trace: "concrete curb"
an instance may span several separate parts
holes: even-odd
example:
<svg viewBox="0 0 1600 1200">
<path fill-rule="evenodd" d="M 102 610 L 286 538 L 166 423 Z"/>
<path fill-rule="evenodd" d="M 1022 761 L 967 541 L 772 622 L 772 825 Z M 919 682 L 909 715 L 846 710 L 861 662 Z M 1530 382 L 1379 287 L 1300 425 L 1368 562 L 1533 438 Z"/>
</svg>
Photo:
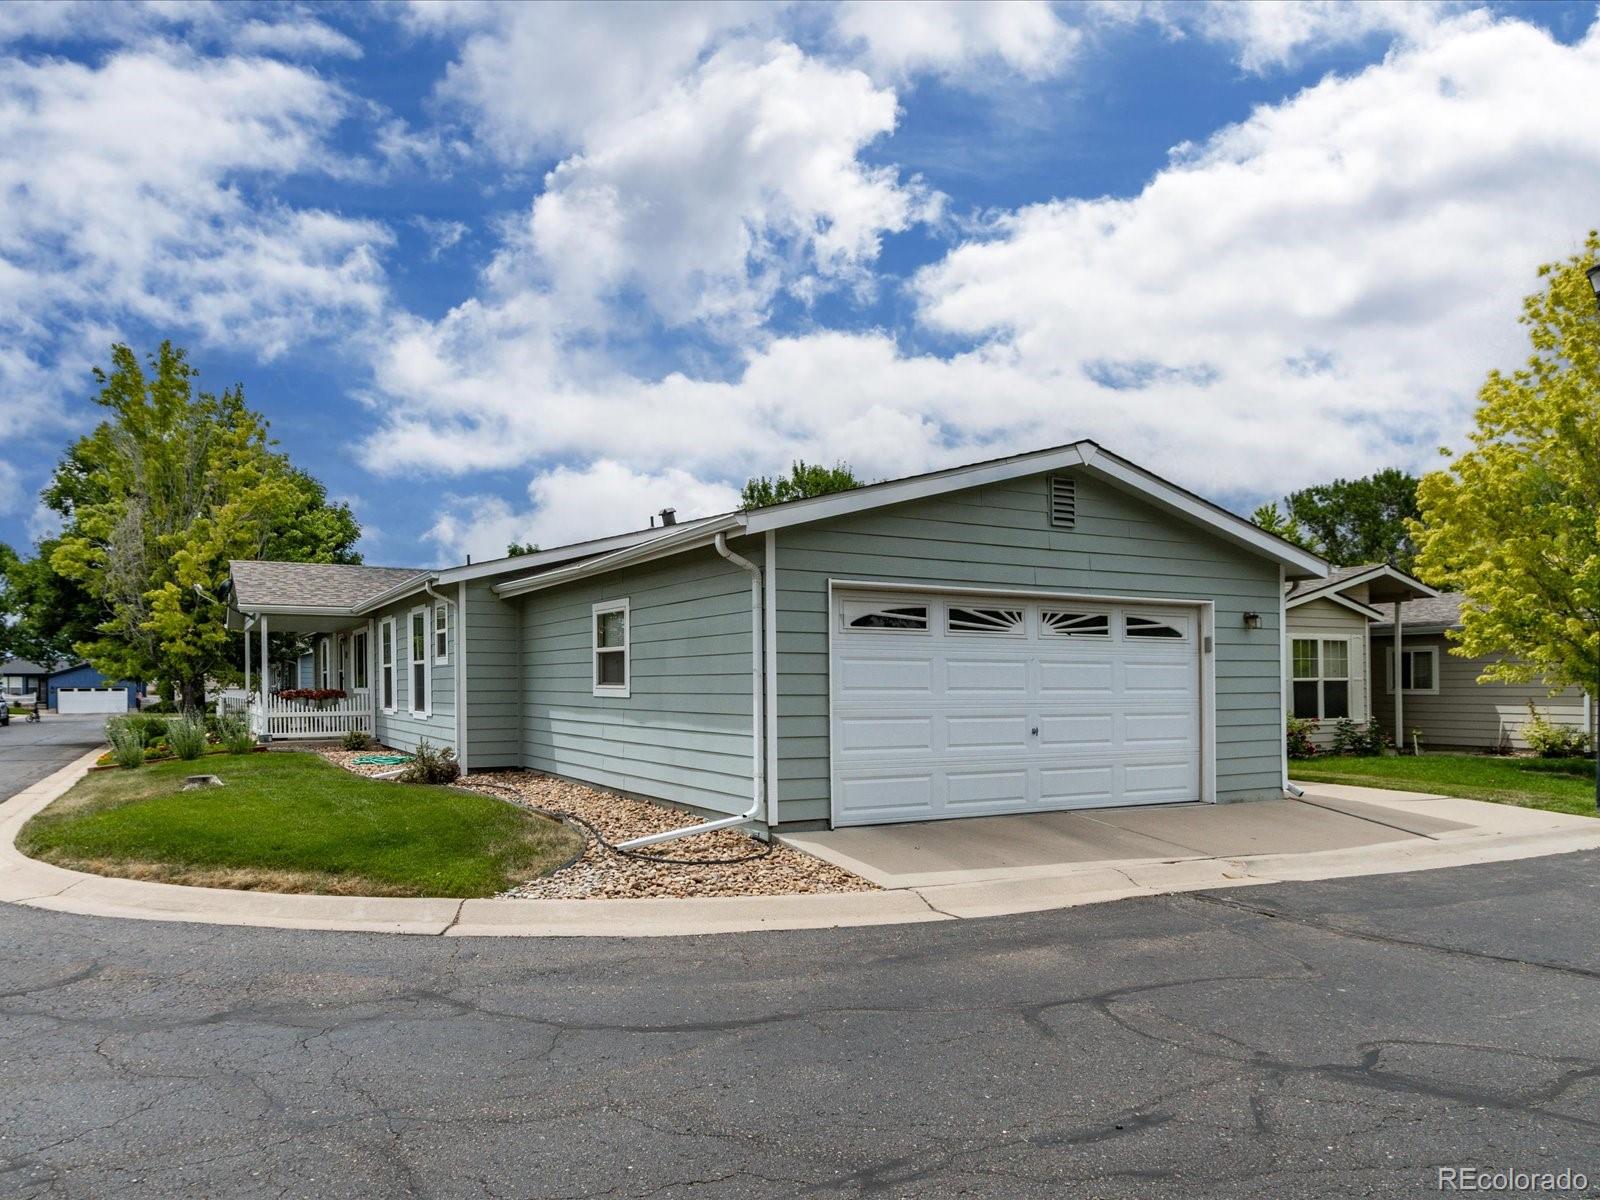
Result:
<svg viewBox="0 0 1600 1200">
<path fill-rule="evenodd" d="M 1353 849 L 1231 858 L 1203 857 L 1093 862 L 1022 870 L 1010 875 L 868 892 L 816 895 L 634 900 L 481 900 L 330 897 L 199 888 L 91 875 L 28 859 L 14 844 L 24 824 L 87 774 L 96 750 L 0 804 L 0 901 L 80 915 L 293 929 L 416 934 L 458 937 L 652 937 L 901 924 L 1009 915 L 1181 892 L 1444 868 L 1600 848 L 1600 821 L 1412 793 L 1374 793 L 1401 812 L 1439 812 L 1476 818 L 1470 831 Z"/>
</svg>

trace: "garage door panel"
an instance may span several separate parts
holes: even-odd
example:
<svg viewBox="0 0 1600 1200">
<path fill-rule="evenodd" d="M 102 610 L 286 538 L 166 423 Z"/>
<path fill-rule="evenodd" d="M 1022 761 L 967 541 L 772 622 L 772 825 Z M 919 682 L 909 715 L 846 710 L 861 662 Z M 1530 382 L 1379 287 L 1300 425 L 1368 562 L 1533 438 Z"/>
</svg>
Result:
<svg viewBox="0 0 1600 1200">
<path fill-rule="evenodd" d="M 847 825 L 1063 809 L 1192 801 L 1200 797 L 1199 648 L 1194 613 L 1129 604 L 1096 604 L 1109 620 L 1108 635 L 1071 637 L 1047 628 L 1042 611 L 1060 612 L 1062 603 L 927 596 L 918 599 L 928 613 L 928 629 L 906 637 L 878 631 L 858 635 L 837 624 L 830 658 L 834 824 Z M 948 626 L 949 605 L 1004 608 L 1022 615 L 1001 634 Z M 1129 637 L 1128 630 L 1173 629 L 1183 636 Z"/>
</svg>

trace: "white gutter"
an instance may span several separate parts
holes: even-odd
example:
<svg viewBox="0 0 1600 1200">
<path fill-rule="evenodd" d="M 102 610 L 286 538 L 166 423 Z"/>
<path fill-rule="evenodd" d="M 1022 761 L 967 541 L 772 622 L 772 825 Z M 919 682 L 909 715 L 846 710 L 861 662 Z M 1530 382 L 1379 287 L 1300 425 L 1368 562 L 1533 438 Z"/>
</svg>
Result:
<svg viewBox="0 0 1600 1200">
<path fill-rule="evenodd" d="M 661 537 L 565 567 L 493 585 L 494 594 L 504 598 L 558 586 L 572 581 L 647 562 L 683 551 L 711 545 L 726 532 L 743 532 L 746 518 L 742 514 L 732 514 L 667 534 Z"/>
<path fill-rule="evenodd" d="M 1288 656 L 1287 611 L 1287 584 L 1285 567 L 1279 566 L 1279 670 L 1280 708 L 1279 731 L 1283 791 L 1297 799 L 1305 794 L 1302 790 L 1289 781 L 1289 763 L 1287 745 L 1288 695 L 1291 685 L 1291 674 Z"/>
<path fill-rule="evenodd" d="M 762 633 L 763 591 L 761 570 L 753 563 L 727 547 L 725 534 L 719 531 L 712 542 L 718 554 L 748 572 L 751 577 L 752 660 L 752 799 L 749 808 L 743 813 L 657 834 L 632 839 L 618 843 L 617 848 L 625 851 L 743 824 L 758 818 L 762 810 L 766 788 L 765 756 L 763 751 L 764 707 L 764 643 Z"/>
</svg>

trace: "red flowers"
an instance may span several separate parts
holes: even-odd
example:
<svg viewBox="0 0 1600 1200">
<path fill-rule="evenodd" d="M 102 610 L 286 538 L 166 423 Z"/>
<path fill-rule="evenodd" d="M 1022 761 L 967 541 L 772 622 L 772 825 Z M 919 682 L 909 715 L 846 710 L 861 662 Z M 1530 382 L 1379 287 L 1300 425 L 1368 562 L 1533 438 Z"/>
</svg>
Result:
<svg viewBox="0 0 1600 1200">
<path fill-rule="evenodd" d="M 282 690 L 276 694 L 279 699 L 291 701 L 306 701 L 320 704 L 327 701 L 345 699 L 347 694 L 343 689 L 305 689 L 297 688 Z"/>
</svg>

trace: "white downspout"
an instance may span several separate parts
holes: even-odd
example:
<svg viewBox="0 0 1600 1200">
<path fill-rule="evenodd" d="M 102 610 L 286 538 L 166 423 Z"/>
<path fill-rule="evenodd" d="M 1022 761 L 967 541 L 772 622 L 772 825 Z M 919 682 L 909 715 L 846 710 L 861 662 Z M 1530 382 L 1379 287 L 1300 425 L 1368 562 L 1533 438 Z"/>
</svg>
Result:
<svg viewBox="0 0 1600 1200">
<path fill-rule="evenodd" d="M 1403 710 L 1404 703 L 1402 638 L 1403 630 L 1401 600 L 1395 600 L 1393 606 L 1394 644 L 1394 697 L 1395 744 L 1397 753 L 1403 754 L 1405 749 Z"/>
<path fill-rule="evenodd" d="M 749 808 L 743 813 L 657 834 L 640 837 L 617 843 L 617 849 L 628 850 L 739 825 L 757 819 L 762 811 L 766 788 L 765 756 L 763 751 L 764 691 L 762 616 L 763 589 L 761 570 L 747 559 L 727 547 L 724 533 L 717 533 L 713 546 L 718 554 L 748 572 L 751 578 L 752 662 L 752 799 Z"/>
<path fill-rule="evenodd" d="M 1279 566 L 1279 623 L 1280 709 L 1280 750 L 1283 791 L 1296 798 L 1304 795 L 1303 790 L 1292 784 L 1289 779 L 1289 764 L 1287 745 L 1288 696 L 1292 676 L 1288 655 L 1287 610 L 1287 585 L 1285 568 Z"/>
</svg>

